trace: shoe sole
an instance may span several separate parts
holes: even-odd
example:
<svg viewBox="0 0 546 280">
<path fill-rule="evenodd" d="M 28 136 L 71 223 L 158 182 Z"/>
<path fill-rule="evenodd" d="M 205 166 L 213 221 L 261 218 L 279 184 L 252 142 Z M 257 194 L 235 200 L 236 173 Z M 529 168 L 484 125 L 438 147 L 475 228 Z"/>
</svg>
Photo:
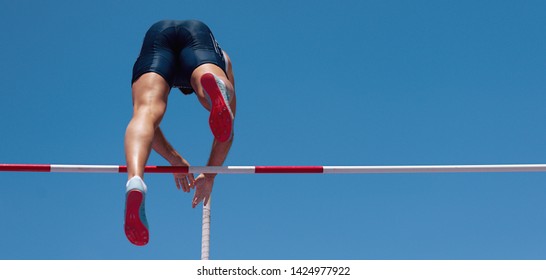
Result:
<svg viewBox="0 0 546 280">
<path fill-rule="evenodd" d="M 204 89 L 209 96 L 211 101 L 211 113 L 209 119 L 209 124 L 212 132 L 216 139 L 221 142 L 226 142 L 232 137 L 233 121 L 234 117 L 224 98 L 213 74 L 205 73 L 200 80 Z"/>
<path fill-rule="evenodd" d="M 143 206 L 144 197 L 142 192 L 138 190 L 132 190 L 127 193 L 126 201 L 125 222 L 125 233 L 129 241 L 133 244 L 139 246 L 143 246 L 147 244 L 149 240 L 149 232 L 147 227 L 141 219 L 140 211 Z"/>
</svg>

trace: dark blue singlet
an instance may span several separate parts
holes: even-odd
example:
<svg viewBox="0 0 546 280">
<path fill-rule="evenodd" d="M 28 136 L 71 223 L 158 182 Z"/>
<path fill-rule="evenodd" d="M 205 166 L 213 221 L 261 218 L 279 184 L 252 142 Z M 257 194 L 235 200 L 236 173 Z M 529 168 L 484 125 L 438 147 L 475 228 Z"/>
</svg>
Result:
<svg viewBox="0 0 546 280">
<path fill-rule="evenodd" d="M 132 84 L 143 74 L 149 72 L 154 72 L 160 75 L 168 82 L 171 87 L 177 87 L 185 94 L 190 94 L 194 91 L 190 83 L 191 73 L 199 66 L 206 63 L 211 63 L 218 66 L 226 72 L 226 63 L 223 53 L 221 49 L 207 25 L 197 20 L 186 20 L 182 21 L 174 20 L 163 20 L 152 25 L 146 34 L 140 54 L 133 67 Z"/>
</svg>

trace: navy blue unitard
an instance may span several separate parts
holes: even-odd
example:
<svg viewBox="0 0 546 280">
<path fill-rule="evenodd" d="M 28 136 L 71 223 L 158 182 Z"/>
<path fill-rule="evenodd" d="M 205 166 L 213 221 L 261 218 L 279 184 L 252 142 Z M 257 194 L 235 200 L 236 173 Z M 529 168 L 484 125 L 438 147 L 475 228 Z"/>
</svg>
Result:
<svg viewBox="0 0 546 280">
<path fill-rule="evenodd" d="M 226 62 L 222 51 L 209 28 L 202 22 L 195 20 L 162 20 L 152 25 L 146 33 L 140 54 L 133 67 L 132 84 L 143 74 L 149 72 L 154 72 L 162 76 L 170 86 L 178 88 L 185 94 L 190 94 L 194 91 L 190 82 L 192 72 L 200 65 L 208 63 L 214 64 L 218 66 L 226 72 Z"/>
</svg>

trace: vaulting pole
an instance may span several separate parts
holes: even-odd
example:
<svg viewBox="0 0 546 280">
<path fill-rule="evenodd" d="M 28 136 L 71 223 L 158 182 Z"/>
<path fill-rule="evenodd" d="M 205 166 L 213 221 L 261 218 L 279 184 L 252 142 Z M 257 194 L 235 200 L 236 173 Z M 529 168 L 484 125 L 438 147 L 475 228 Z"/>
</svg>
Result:
<svg viewBox="0 0 546 280">
<path fill-rule="evenodd" d="M 210 250 L 210 237 L 211 217 L 211 196 L 208 201 L 207 205 L 205 206 L 203 202 L 202 226 L 202 238 L 201 259 L 204 260 L 209 260 Z"/>
</svg>

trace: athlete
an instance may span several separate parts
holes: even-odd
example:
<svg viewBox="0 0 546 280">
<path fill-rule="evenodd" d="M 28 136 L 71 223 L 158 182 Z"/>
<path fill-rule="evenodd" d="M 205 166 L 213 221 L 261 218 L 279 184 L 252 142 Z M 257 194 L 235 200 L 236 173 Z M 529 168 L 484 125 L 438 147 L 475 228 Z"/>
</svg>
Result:
<svg viewBox="0 0 546 280">
<path fill-rule="evenodd" d="M 220 47 L 207 25 L 197 20 L 162 20 L 152 25 L 146 33 L 140 54 L 133 67 L 132 83 L 133 115 L 125 133 L 125 148 L 128 176 L 128 181 L 126 185 L 125 232 L 129 242 L 139 246 L 147 245 L 149 238 L 148 224 L 145 213 L 145 198 L 147 187 L 143 180 L 144 176 L 144 169 L 152 148 L 173 166 L 190 166 L 189 162 L 177 152 L 167 140 L 159 125 L 166 110 L 168 97 L 172 87 L 178 88 L 186 95 L 194 93 L 202 106 L 210 112 L 209 123 L 214 138 L 207 166 L 220 166 L 224 163 L 233 141 L 233 125 L 236 108 L 236 102 L 233 73 L 230 58 Z M 192 202 L 192 208 L 202 202 L 207 205 L 213 186 L 216 174 L 200 174 L 196 177 L 192 174 L 174 174 L 175 183 L 177 188 L 186 192 L 195 187 L 195 192 Z"/>
</svg>

